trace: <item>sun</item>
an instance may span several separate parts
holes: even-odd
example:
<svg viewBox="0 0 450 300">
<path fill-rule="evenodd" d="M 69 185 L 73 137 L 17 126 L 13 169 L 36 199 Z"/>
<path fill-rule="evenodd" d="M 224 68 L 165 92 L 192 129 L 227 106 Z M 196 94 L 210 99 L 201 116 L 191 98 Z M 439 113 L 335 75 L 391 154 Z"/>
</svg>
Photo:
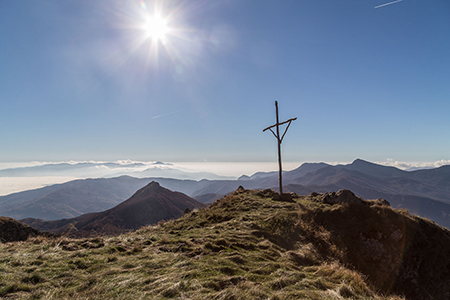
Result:
<svg viewBox="0 0 450 300">
<path fill-rule="evenodd" d="M 152 16 L 149 16 L 143 26 L 143 28 L 147 38 L 151 39 L 156 42 L 159 41 L 164 42 L 169 30 L 166 19 L 162 18 L 160 15 L 156 14 Z"/>
<path fill-rule="evenodd" d="M 132 8 L 132 14 L 124 15 L 124 26 L 129 29 L 130 36 L 128 44 L 133 54 L 139 55 L 146 60 L 146 65 L 158 68 L 159 62 L 166 58 L 172 61 L 181 57 L 181 53 L 185 45 L 183 43 L 190 37 L 186 34 L 190 32 L 183 24 L 182 20 L 182 9 L 177 7 L 170 9 L 162 5 L 163 0 L 154 0 L 154 7 L 148 7 L 144 1 L 134 1 Z M 140 7 L 135 4 L 140 2 Z"/>
</svg>

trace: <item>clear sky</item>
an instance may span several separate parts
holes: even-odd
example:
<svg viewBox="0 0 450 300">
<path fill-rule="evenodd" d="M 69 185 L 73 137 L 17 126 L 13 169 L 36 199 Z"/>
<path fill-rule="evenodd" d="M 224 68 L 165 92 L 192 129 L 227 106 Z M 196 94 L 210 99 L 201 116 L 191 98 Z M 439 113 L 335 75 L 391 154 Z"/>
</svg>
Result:
<svg viewBox="0 0 450 300">
<path fill-rule="evenodd" d="M 0 1 L 0 162 L 83 160 L 115 160 L 120 159 L 174 161 L 276 161 L 276 141 L 270 132 L 261 131 L 275 122 L 274 100 L 279 101 L 281 121 L 296 116 L 283 143 L 284 161 L 301 161 L 349 162 L 357 158 L 373 161 L 395 160 L 404 161 L 433 161 L 450 159 L 450 0 L 405 0 L 383 6 L 388 0 L 301 0 L 281 1 L 249 0 L 181 1 L 59 0 L 19 1 Z M 156 34 L 144 26 L 157 11 L 165 30 Z"/>
</svg>

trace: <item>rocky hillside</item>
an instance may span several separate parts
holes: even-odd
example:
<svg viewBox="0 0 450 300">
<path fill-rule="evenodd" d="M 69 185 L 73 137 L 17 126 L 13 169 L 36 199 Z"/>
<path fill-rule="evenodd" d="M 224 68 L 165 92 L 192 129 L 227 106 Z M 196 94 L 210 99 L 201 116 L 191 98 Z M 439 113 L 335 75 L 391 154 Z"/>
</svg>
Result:
<svg viewBox="0 0 450 300">
<path fill-rule="evenodd" d="M 186 213 L 180 218 L 119 236 L 82 239 L 57 238 L 53 239 L 33 238 L 27 241 L 0 245 L 0 258 L 2 273 L 0 284 L 0 297 L 40 299 L 81 299 L 102 297 L 109 299 L 391 299 L 450 299 L 450 259 L 448 255 L 450 248 L 450 232 L 425 219 L 410 215 L 407 211 L 394 209 L 384 200 L 362 200 L 349 191 L 344 191 L 293 197 L 293 201 L 280 202 L 272 190 L 245 190 L 241 188 L 207 208 Z"/>
</svg>

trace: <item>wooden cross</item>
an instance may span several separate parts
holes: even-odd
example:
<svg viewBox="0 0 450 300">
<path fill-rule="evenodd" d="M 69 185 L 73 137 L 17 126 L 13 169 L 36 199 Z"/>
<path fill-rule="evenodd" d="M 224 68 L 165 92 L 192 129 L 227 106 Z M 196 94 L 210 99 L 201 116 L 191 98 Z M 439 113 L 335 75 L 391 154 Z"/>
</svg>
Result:
<svg viewBox="0 0 450 300">
<path fill-rule="evenodd" d="M 277 139 L 278 143 L 278 152 L 279 174 L 279 185 L 280 197 L 283 193 L 282 186 L 282 171 L 281 150 L 281 144 L 286 133 L 292 121 L 296 120 L 298 118 L 292 118 L 280 123 L 279 121 L 278 110 L 278 105 L 277 101 L 275 101 L 276 113 L 276 124 L 270 126 L 264 129 L 263 132 L 267 131 L 265 130 L 270 130 Z M 279 126 L 282 125 L 288 123 L 286 124 L 288 124 L 283 134 L 280 139 L 280 135 Z M 276 126 L 276 133 L 271 129 Z"/>
</svg>

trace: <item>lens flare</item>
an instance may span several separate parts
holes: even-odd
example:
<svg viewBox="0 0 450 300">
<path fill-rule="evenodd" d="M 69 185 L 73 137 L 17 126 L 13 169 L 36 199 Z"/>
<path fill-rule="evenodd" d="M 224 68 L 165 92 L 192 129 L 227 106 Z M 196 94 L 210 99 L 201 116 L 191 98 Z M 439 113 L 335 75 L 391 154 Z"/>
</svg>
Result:
<svg viewBox="0 0 450 300">
<path fill-rule="evenodd" d="M 140 3 L 141 7 L 143 10 L 147 10 L 147 7 L 145 2 L 141 0 Z"/>
</svg>

